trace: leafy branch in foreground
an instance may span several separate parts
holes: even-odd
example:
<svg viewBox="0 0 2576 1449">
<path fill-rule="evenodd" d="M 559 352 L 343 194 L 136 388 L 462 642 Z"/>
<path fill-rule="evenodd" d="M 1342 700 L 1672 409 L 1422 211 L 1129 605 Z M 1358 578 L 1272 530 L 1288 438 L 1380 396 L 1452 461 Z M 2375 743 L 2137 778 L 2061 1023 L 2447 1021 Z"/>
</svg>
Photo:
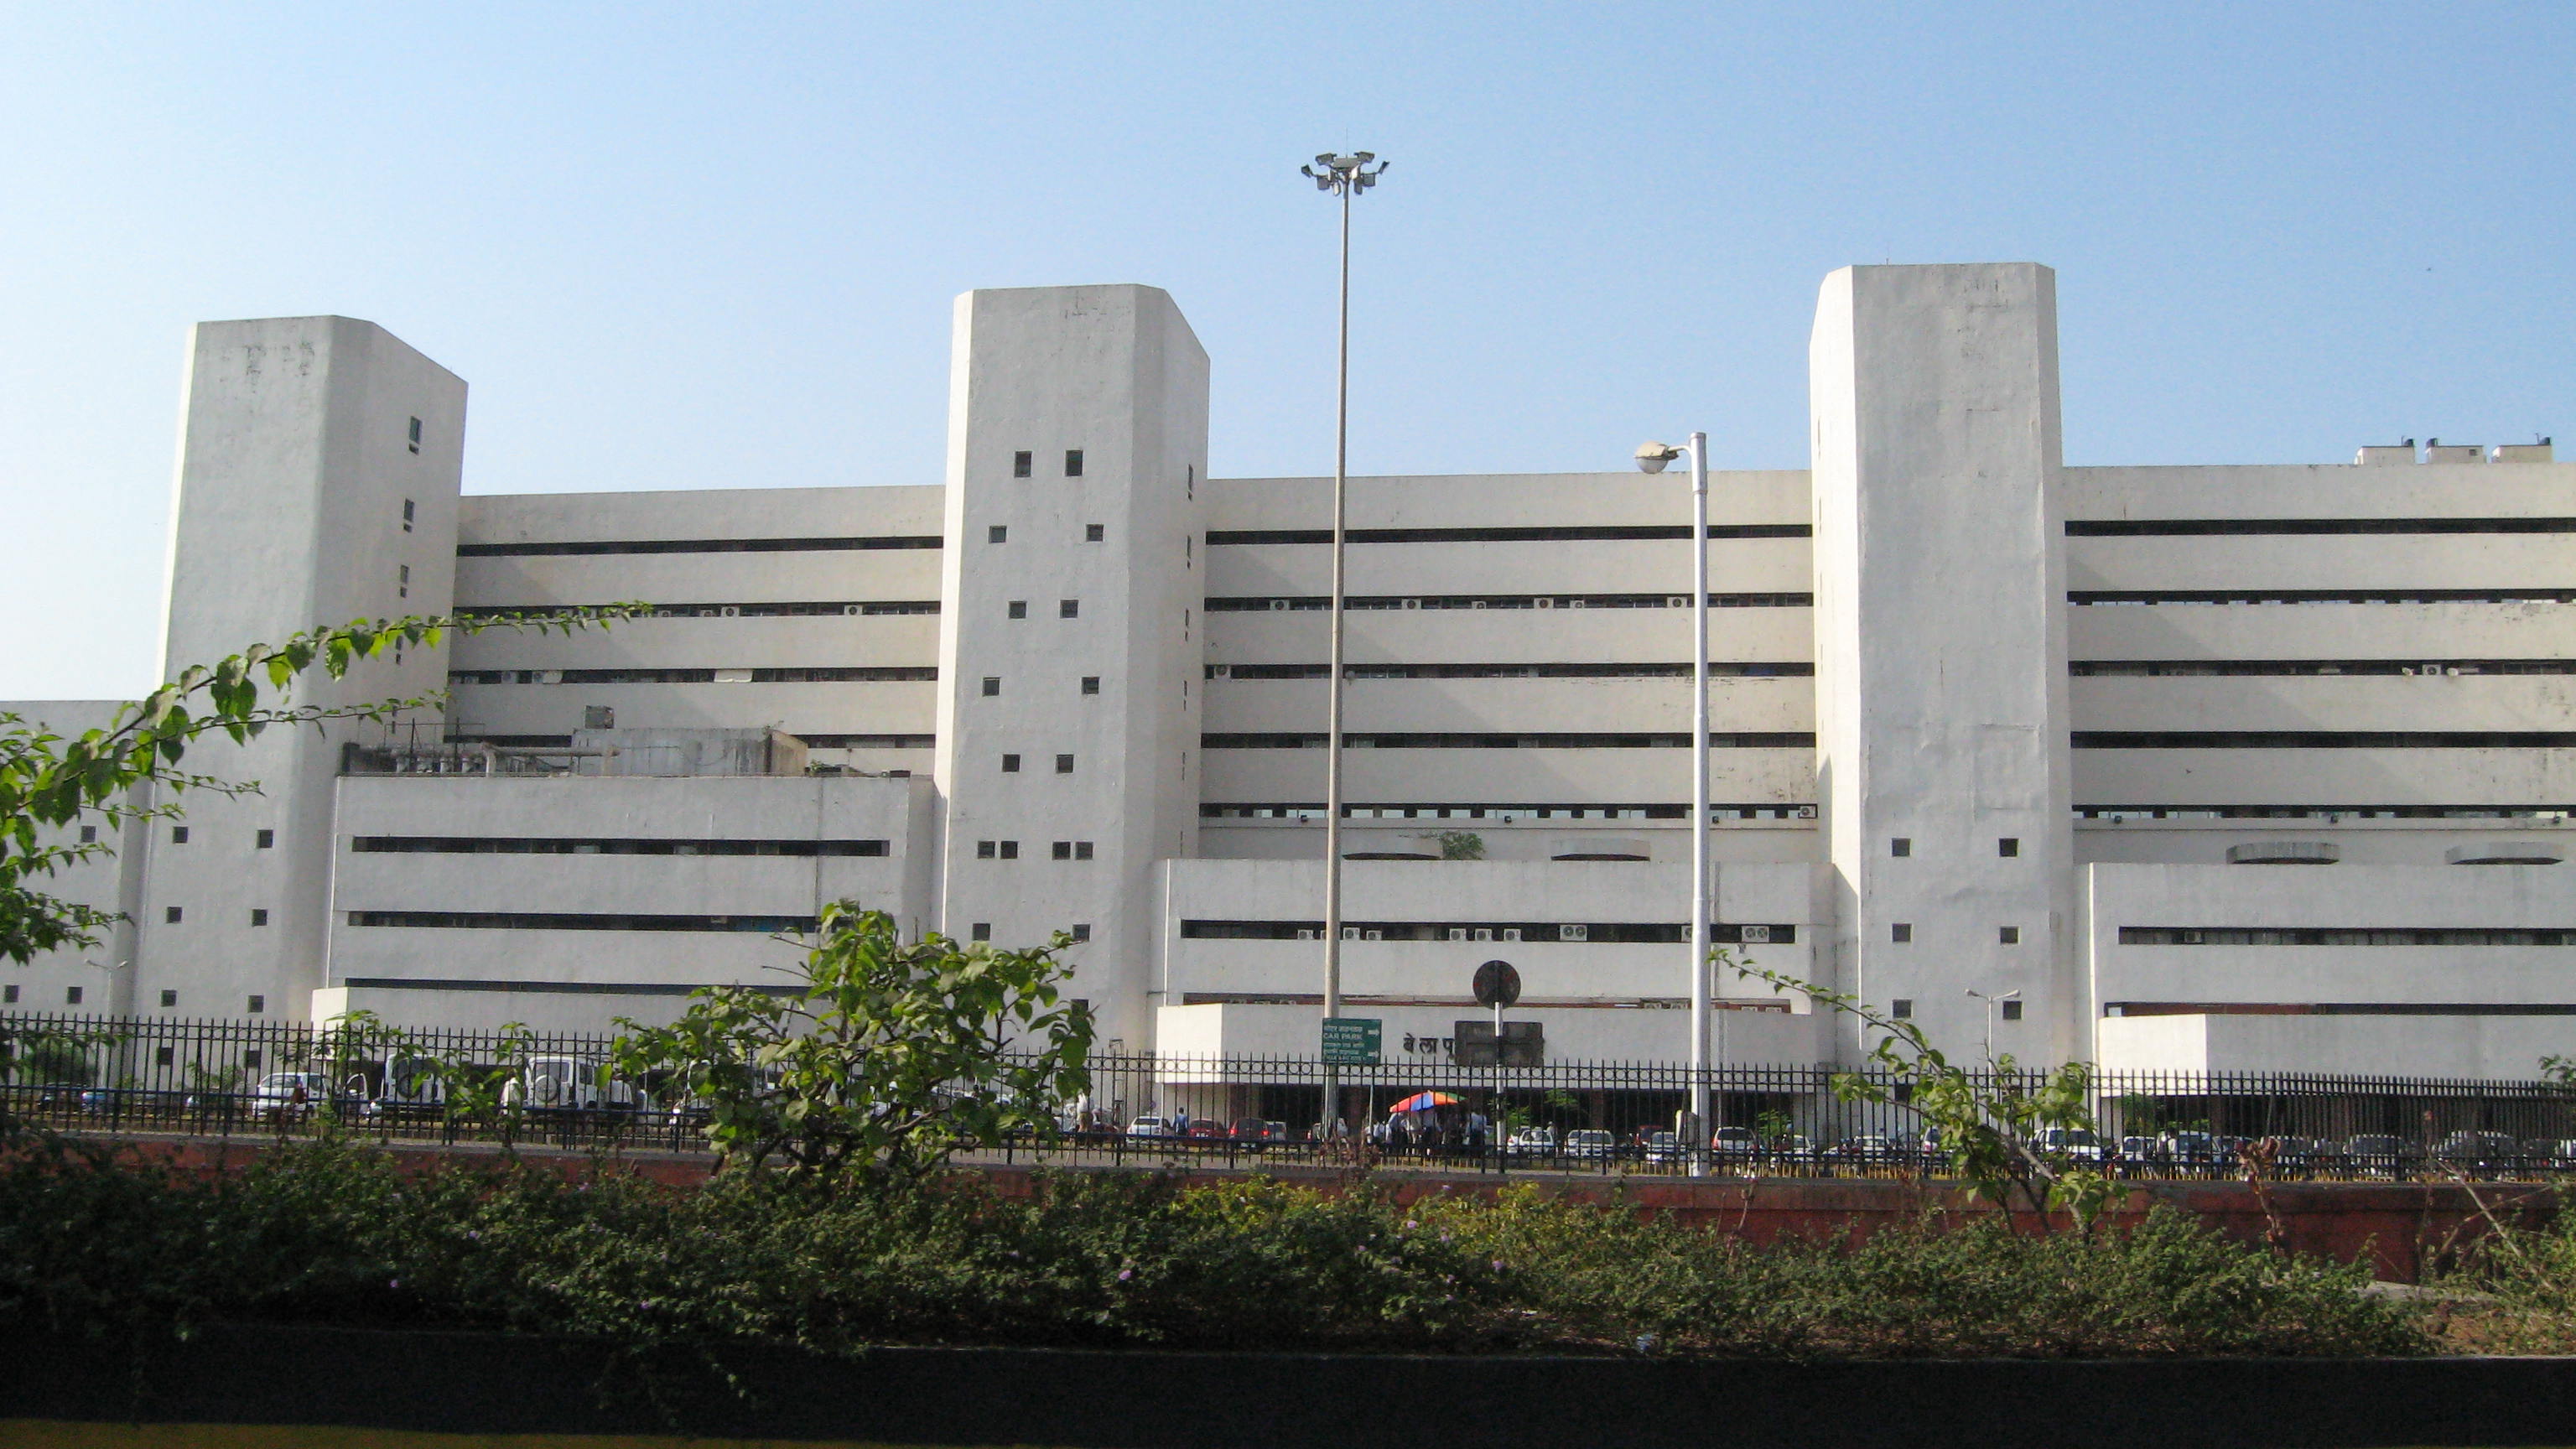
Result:
<svg viewBox="0 0 2576 1449">
<path fill-rule="evenodd" d="M 757 1168 L 779 1156 L 802 1174 L 835 1175 L 850 1167 L 896 1180 L 918 1178 L 956 1152 L 1056 1130 L 1055 1107 L 1087 1091 L 1092 1025 L 1087 1008 L 1058 997 L 1068 968 L 1053 955 L 1072 941 L 1059 932 L 1048 947 L 1013 952 L 930 934 L 906 944 L 890 914 L 839 901 L 825 907 L 796 986 L 776 990 L 731 986 L 700 989 L 679 1021 L 655 1028 L 621 1018 L 615 1065 L 629 1081 L 662 1081 L 706 1112 L 708 1138 L 725 1159 Z"/>
<path fill-rule="evenodd" d="M 2112 1181 L 2060 1144 L 2077 1137 L 2098 1142 L 2098 1128 L 2089 1106 L 2093 1069 L 2087 1062 L 2024 1073 L 2009 1054 L 1996 1058 L 1983 1075 L 1952 1064 L 1916 1022 L 1888 1017 L 1848 995 L 1737 960 L 1721 948 L 1711 958 L 1740 977 L 1759 980 L 1851 1016 L 1881 1034 L 1868 1055 L 1878 1073 L 1840 1072 L 1832 1080 L 1837 1099 L 1903 1106 L 1922 1117 L 1938 1134 L 1938 1148 L 1975 1195 L 2010 1212 L 2016 1190 L 2045 1230 L 2048 1210 L 2066 1210 L 2087 1235 L 2112 1196 Z"/>
<path fill-rule="evenodd" d="M 315 671 L 340 680 L 359 662 L 399 648 L 436 646 L 447 634 L 513 629 L 568 633 L 646 613 L 647 606 L 622 604 L 551 612 L 365 620 L 300 633 L 276 645 L 256 644 L 213 665 L 191 666 L 141 700 L 121 705 L 107 726 L 71 736 L 52 733 L 16 714 L 0 711 L 0 958 L 20 965 L 49 950 L 98 945 L 98 931 L 119 919 L 118 914 L 62 900 L 35 888 L 34 882 L 78 862 L 114 852 L 105 840 L 79 844 L 44 837 L 87 816 L 114 824 L 181 813 L 170 797 L 193 789 L 228 794 L 256 793 L 258 783 L 230 781 L 178 768 L 190 747 L 210 734 L 243 744 L 271 728 L 350 719 L 387 719 L 402 711 L 439 706 L 444 694 L 346 704 L 295 704 L 293 683 Z M 151 801 L 135 799 L 137 786 L 157 786 Z"/>
</svg>

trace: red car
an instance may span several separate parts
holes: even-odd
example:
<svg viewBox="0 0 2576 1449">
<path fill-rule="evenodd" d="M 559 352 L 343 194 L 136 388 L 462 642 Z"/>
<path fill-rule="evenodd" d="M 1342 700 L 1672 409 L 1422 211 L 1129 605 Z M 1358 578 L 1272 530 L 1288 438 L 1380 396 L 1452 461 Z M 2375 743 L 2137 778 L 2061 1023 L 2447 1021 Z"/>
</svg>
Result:
<svg viewBox="0 0 2576 1449">
<path fill-rule="evenodd" d="M 1186 1140 L 1227 1140 L 1228 1130 L 1223 1122 L 1203 1119 L 1193 1119 L 1182 1134 Z"/>
</svg>

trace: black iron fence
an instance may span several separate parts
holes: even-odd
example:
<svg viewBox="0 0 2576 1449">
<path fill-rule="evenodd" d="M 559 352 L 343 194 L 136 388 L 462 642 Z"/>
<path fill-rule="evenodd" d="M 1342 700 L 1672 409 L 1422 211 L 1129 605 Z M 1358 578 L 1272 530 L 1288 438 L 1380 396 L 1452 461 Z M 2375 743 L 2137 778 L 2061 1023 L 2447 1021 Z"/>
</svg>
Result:
<svg viewBox="0 0 2576 1449">
<path fill-rule="evenodd" d="M 1054 1129 L 992 1146 L 997 1158 L 1061 1162 L 1356 1161 L 1512 1171 L 1664 1172 L 1700 1167 L 1799 1176 L 1937 1173 L 1947 1161 L 1937 1134 L 1894 1088 L 1882 1100 L 1844 1101 L 1828 1067 L 1726 1066 L 1708 1072 L 1709 1122 L 1686 1120 L 1694 1078 L 1687 1067 L 1657 1062 L 1572 1062 L 1492 1068 L 1414 1061 L 1328 1068 L 1316 1058 L 1100 1056 L 1091 1060 L 1089 1091 L 1049 1107 Z M 326 1130 L 406 1141 L 516 1140 L 690 1151 L 703 1146 L 703 1108 L 678 1080 L 627 1081 L 613 1071 L 611 1036 L 443 1029 L 388 1031 L 238 1019 L 136 1018 L 0 1013 L 0 1099 L 14 1115 L 67 1128 L 198 1136 L 307 1135 Z M 2126 1176 L 2224 1177 L 2255 1167 L 2281 1177 L 2372 1178 L 2576 1173 L 2576 1089 L 2556 1082 L 2245 1073 L 2104 1073 L 2093 1080 L 2096 1132 L 2070 1132 L 2052 1146 Z M 2036 1084 L 2027 1077 L 1987 1079 L 1999 1091 Z"/>
</svg>

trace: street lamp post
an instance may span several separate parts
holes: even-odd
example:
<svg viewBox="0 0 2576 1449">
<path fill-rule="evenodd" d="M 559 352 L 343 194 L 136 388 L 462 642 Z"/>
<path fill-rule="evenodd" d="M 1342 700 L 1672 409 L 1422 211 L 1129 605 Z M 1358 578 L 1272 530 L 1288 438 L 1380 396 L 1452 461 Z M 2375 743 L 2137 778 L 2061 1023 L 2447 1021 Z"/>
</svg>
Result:
<svg viewBox="0 0 2576 1449">
<path fill-rule="evenodd" d="M 1688 925 L 1691 964 L 1690 995 L 1691 1112 L 1695 1141 L 1688 1144 L 1691 1174 L 1702 1174 L 1711 1126 L 1710 1113 L 1710 858 L 1709 685 L 1707 511 L 1707 434 L 1695 430 L 1682 450 L 1654 441 L 1640 447 L 1635 456 L 1641 470 L 1657 474 L 1685 450 L 1690 457 L 1692 501 L 1691 547 L 1693 590 L 1691 616 L 1693 637 L 1691 886 Z"/>
<path fill-rule="evenodd" d="M 1338 1019 L 1341 1005 L 1342 871 L 1341 822 L 1344 801 L 1342 776 L 1347 455 L 1349 376 L 1350 252 L 1352 204 L 1358 194 L 1373 187 L 1388 165 L 1364 150 L 1347 155 L 1324 153 L 1299 170 L 1321 190 L 1339 198 L 1341 214 L 1335 468 L 1333 502 L 1328 700 L 1324 915 L 1324 1020 Z M 1339 1120 L 1339 1066 L 1329 1061 L 1324 1066 L 1324 1122 L 1328 1127 Z"/>
<path fill-rule="evenodd" d="M 1984 1057 L 1990 1070 L 1994 1067 L 1993 1040 L 1996 1010 L 2001 1003 L 2020 1000 L 2021 995 L 2019 988 L 1996 995 L 1989 995 L 1971 988 L 1964 991 L 1967 996 L 1978 999 L 1983 1003 L 1985 1012 Z"/>
</svg>

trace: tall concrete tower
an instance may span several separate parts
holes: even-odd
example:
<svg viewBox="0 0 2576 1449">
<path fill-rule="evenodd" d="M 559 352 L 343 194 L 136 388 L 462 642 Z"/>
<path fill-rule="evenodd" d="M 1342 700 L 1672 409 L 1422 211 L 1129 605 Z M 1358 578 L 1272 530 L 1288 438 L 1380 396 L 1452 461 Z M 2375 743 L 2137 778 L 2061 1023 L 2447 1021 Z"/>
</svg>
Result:
<svg viewBox="0 0 2576 1449">
<path fill-rule="evenodd" d="M 324 624 L 450 610 L 467 385 L 371 322 L 327 316 L 199 324 L 192 339 L 170 565 L 166 667 L 174 672 Z M 186 769 L 259 785 L 256 795 L 185 794 L 186 817 L 150 826 L 132 987 L 134 1007 L 156 1011 L 166 990 L 181 1014 L 275 1016 L 302 1019 L 324 974 L 333 799 L 341 742 L 381 736 L 381 725 L 271 731 L 242 747 L 211 740 L 186 756 Z M 364 663 L 339 683 L 317 673 L 296 683 L 296 702 L 325 704 L 426 696 L 445 687 L 445 647 Z M 421 726 L 432 740 L 441 726 L 433 710 Z"/>
<path fill-rule="evenodd" d="M 2017 1014 L 1996 1008 L 1995 1049 L 2030 1061 L 2076 1054 L 2066 637 L 2059 401 L 2053 271 L 2034 264 L 1848 267 L 1824 281 L 1811 344 L 1819 801 L 1837 903 L 1837 984 L 1879 1010 L 1909 1013 L 1957 1060 L 1980 1053 L 1989 1005 L 1966 993 L 2019 993 Z"/>
<path fill-rule="evenodd" d="M 1195 853 L 1201 658 L 1199 494 L 1205 476 L 1207 357 L 1168 294 L 1142 285 L 971 291 L 955 307 L 935 777 L 947 807 L 940 896 L 943 930 L 1012 946 L 1040 944 L 1057 928 L 1088 937 L 1072 949 L 1076 995 L 1092 1003 L 1103 1040 L 1144 1048 L 1157 1004 L 1148 997 L 1157 923 L 1154 862 Z"/>
</svg>

